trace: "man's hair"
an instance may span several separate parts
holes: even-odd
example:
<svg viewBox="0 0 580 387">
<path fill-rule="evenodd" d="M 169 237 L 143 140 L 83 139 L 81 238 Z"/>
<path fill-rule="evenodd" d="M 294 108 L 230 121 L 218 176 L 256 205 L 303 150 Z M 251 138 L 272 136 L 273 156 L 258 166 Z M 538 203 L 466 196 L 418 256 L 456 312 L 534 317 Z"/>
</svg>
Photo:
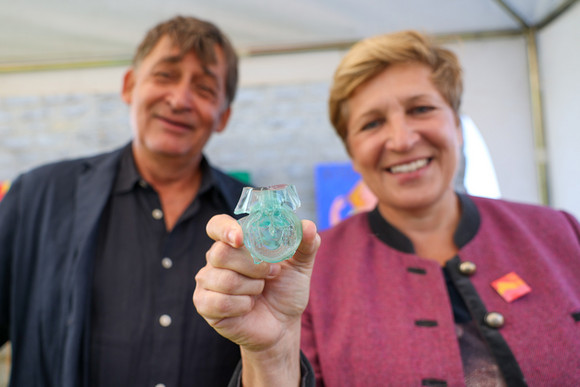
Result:
<svg viewBox="0 0 580 387">
<path fill-rule="evenodd" d="M 231 43 L 225 34 L 213 23 L 192 17 L 177 16 L 155 26 L 149 30 L 137 49 L 133 59 L 133 65 L 136 69 L 143 60 L 153 49 L 163 36 L 169 36 L 173 43 L 180 49 L 181 56 L 193 51 L 204 65 L 217 63 L 215 48 L 216 43 L 223 51 L 226 64 L 226 81 L 225 85 L 227 104 L 231 104 L 235 97 L 238 79 L 238 57 Z"/>
<path fill-rule="evenodd" d="M 329 118 L 337 133 L 344 142 L 346 138 L 349 114 L 347 102 L 357 87 L 376 76 L 391 65 L 403 63 L 423 63 L 433 70 L 431 78 L 435 86 L 454 111 L 457 119 L 459 119 L 459 111 L 463 89 L 462 72 L 458 59 L 454 53 L 437 45 L 428 37 L 416 31 L 401 31 L 394 33 L 381 35 L 365 39 L 353 45 L 341 61 L 335 72 L 329 98 Z"/>
</svg>

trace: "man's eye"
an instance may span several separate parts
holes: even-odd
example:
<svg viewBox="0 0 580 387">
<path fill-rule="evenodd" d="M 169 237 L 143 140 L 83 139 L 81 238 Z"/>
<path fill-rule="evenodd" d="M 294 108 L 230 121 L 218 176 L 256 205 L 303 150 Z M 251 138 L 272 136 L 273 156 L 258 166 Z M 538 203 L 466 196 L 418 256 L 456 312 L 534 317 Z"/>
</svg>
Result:
<svg viewBox="0 0 580 387">
<path fill-rule="evenodd" d="M 211 85 L 208 85 L 203 83 L 199 83 L 196 87 L 199 93 L 206 96 L 215 97 L 217 94 L 216 88 Z"/>
<path fill-rule="evenodd" d="M 159 71 L 154 73 L 154 77 L 161 80 L 167 80 L 172 78 L 172 74 L 169 72 L 161 71 Z"/>
</svg>

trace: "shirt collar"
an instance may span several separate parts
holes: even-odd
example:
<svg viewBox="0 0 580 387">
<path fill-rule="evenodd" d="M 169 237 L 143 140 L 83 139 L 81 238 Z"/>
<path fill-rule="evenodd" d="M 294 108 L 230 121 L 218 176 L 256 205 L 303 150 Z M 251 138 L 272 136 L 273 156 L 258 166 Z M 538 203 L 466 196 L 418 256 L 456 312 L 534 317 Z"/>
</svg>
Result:
<svg viewBox="0 0 580 387">
<path fill-rule="evenodd" d="M 198 193 L 198 196 L 206 194 L 216 186 L 216 183 L 212 168 L 210 167 L 209 163 L 205 157 L 206 156 L 202 156 L 202 159 L 200 163 L 200 167 L 202 175 L 202 179 Z"/>
<path fill-rule="evenodd" d="M 412 244 L 408 237 L 384 219 L 376 207 L 375 209 L 368 214 L 368 220 L 372 233 L 376 236 L 383 242 L 393 248 L 402 252 L 412 254 L 415 252 Z M 461 217 L 454 235 L 454 241 L 457 247 L 461 248 L 467 244 L 477 233 L 480 223 L 480 215 L 474 203 L 466 194 L 458 194 L 461 210 Z"/>
<path fill-rule="evenodd" d="M 129 144 L 123 149 L 120 161 L 118 175 L 113 190 L 116 194 L 129 192 L 135 188 L 138 185 L 144 188 L 149 185 L 140 175 L 136 167 L 131 144 Z M 210 191 L 215 185 L 215 178 L 208 162 L 204 155 L 202 158 L 200 166 L 202 175 L 202 179 L 197 196 L 202 195 Z"/>
<path fill-rule="evenodd" d="M 140 183 L 143 185 L 144 181 L 139 174 L 135 165 L 131 144 L 128 144 L 123 150 L 121 155 L 118 173 L 113 190 L 115 194 L 130 192 L 136 185 Z"/>
</svg>

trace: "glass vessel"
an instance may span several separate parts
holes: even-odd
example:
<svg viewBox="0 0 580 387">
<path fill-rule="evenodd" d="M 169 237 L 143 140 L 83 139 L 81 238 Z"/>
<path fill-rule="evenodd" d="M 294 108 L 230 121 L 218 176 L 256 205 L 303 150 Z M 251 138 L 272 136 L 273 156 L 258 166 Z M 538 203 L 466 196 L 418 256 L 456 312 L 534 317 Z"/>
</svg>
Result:
<svg viewBox="0 0 580 387">
<path fill-rule="evenodd" d="M 244 188 L 234 212 L 236 214 L 250 214 L 238 220 L 242 228 L 244 236 L 244 244 L 257 264 L 263 261 L 270 262 L 279 262 L 292 257 L 296 251 L 302 239 L 302 228 L 300 220 L 294 212 L 301 204 L 294 185 L 281 185 L 255 188 L 249 187 Z"/>
</svg>

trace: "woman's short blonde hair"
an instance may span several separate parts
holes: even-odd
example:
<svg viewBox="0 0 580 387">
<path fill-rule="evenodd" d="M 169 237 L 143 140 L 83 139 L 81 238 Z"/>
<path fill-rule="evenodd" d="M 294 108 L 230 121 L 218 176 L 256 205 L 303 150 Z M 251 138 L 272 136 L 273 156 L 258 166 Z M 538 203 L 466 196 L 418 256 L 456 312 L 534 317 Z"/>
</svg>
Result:
<svg viewBox="0 0 580 387">
<path fill-rule="evenodd" d="M 355 44 L 343 58 L 335 72 L 329 98 L 329 114 L 330 120 L 338 135 L 345 141 L 346 137 L 349 114 L 347 102 L 356 88 L 374 77 L 391 65 L 410 62 L 427 64 L 432 70 L 432 80 L 435 86 L 454 111 L 458 120 L 463 89 L 462 72 L 458 59 L 454 53 L 438 45 L 430 38 L 416 31 L 402 31 L 394 33 L 377 36 L 365 39 Z"/>
</svg>

